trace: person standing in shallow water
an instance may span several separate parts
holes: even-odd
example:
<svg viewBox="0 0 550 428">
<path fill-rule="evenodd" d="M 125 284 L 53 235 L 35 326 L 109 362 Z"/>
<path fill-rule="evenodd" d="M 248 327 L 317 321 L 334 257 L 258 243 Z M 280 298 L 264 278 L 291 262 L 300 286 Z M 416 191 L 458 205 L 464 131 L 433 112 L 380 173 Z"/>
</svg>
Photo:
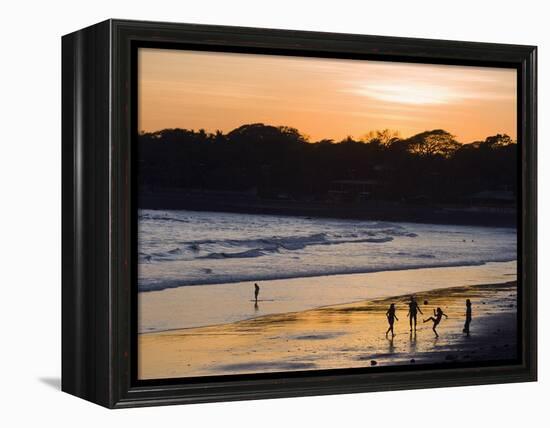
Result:
<svg viewBox="0 0 550 428">
<path fill-rule="evenodd" d="M 254 285 L 254 292 L 255 302 L 257 305 L 258 299 L 260 288 L 256 282 Z"/>
<path fill-rule="evenodd" d="M 436 311 L 435 309 L 434 312 L 434 316 L 427 319 L 423 320 L 424 323 L 429 321 L 433 321 L 433 325 L 432 329 L 437 337 L 439 337 L 438 332 L 437 334 L 436 328 L 441 321 L 443 316 L 448 317 L 441 309 L 439 306 Z"/>
<path fill-rule="evenodd" d="M 395 313 L 396 309 L 395 308 L 395 304 L 392 303 L 389 308 L 386 314 L 388 320 L 389 326 L 388 330 L 386 332 L 386 336 L 388 336 L 388 334 L 391 330 L 392 336 L 392 337 L 395 336 L 394 331 L 394 321 L 397 320 L 398 322 L 398 318 L 397 318 Z"/>
<path fill-rule="evenodd" d="M 470 331 L 470 324 L 472 320 L 472 312 L 471 303 L 470 299 L 466 299 L 466 318 L 464 327 L 463 332 L 469 335 Z"/>
<path fill-rule="evenodd" d="M 420 312 L 423 316 L 423 314 L 418 305 L 414 296 L 411 296 L 409 304 L 409 311 L 407 316 L 409 317 L 410 327 L 410 331 L 413 331 L 413 322 L 414 324 L 414 329 L 416 332 L 417 318 L 417 313 Z"/>
</svg>

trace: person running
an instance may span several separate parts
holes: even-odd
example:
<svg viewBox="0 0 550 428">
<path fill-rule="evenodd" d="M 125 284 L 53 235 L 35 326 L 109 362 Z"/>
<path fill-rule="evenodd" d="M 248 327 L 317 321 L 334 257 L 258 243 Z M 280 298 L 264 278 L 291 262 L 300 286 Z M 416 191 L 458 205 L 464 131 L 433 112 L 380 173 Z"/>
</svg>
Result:
<svg viewBox="0 0 550 428">
<path fill-rule="evenodd" d="M 410 330 L 412 333 L 413 329 L 413 320 L 414 322 L 414 329 L 416 332 L 417 318 L 417 312 L 421 312 L 419 313 L 423 315 L 423 314 L 418 305 L 414 296 L 411 296 L 409 304 L 409 311 L 407 315 L 409 318 L 410 326 Z"/>
<path fill-rule="evenodd" d="M 470 324 L 472 320 L 472 312 L 471 303 L 470 299 L 466 299 L 466 317 L 463 332 L 469 335 L 470 331 Z"/>
<path fill-rule="evenodd" d="M 254 291 L 255 303 L 257 303 L 258 302 L 258 298 L 260 290 L 260 288 L 256 282 L 254 285 Z"/>
<path fill-rule="evenodd" d="M 386 314 L 388 320 L 389 326 L 388 330 L 386 332 L 386 336 L 388 336 L 388 334 L 391 330 L 392 336 L 392 337 L 395 336 L 394 331 L 394 322 L 395 320 L 399 321 L 395 313 L 396 309 L 394 304 L 392 303 L 389 308 Z"/>
<path fill-rule="evenodd" d="M 438 332 L 437 334 L 436 328 L 439 324 L 441 321 L 443 316 L 448 317 L 441 309 L 439 306 L 436 311 L 435 309 L 434 312 L 434 316 L 424 320 L 424 324 L 425 322 L 432 321 L 433 325 L 432 329 L 437 337 L 439 337 Z"/>
</svg>

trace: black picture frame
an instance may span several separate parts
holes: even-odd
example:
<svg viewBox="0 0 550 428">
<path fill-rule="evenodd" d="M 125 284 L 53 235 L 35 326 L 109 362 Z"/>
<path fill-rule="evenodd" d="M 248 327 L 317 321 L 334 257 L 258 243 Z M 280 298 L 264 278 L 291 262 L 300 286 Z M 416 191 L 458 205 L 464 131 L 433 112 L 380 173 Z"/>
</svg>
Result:
<svg viewBox="0 0 550 428">
<path fill-rule="evenodd" d="M 532 381 L 537 380 L 537 307 L 536 106 L 536 46 L 527 46 L 296 31 L 119 20 L 108 20 L 62 37 L 62 391 L 110 408 L 270 398 Z M 232 376 L 194 380 L 136 381 L 136 321 L 137 293 L 135 289 L 135 192 L 132 142 L 136 135 L 135 46 L 182 47 L 203 50 L 430 63 L 512 67 L 518 69 L 518 139 L 519 155 L 518 260 L 519 359 L 517 363 L 501 365 L 454 366 L 443 369 L 405 370 L 330 370 L 306 373 L 300 372 L 261 376 Z"/>
</svg>

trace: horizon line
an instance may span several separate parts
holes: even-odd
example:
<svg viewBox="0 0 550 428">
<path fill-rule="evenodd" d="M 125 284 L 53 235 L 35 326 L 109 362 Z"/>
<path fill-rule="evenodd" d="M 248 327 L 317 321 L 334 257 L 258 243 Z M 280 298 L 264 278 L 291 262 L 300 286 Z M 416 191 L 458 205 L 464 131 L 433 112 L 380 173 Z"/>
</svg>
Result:
<svg viewBox="0 0 550 428">
<path fill-rule="evenodd" d="M 455 134 L 442 128 L 437 127 L 406 136 L 402 136 L 399 130 L 386 128 L 382 129 L 375 129 L 365 132 L 363 136 L 357 137 L 350 134 L 340 139 L 330 138 L 323 138 L 315 140 L 310 140 L 310 136 L 302 132 L 297 128 L 292 126 L 267 124 L 262 122 L 253 122 L 249 123 L 245 123 L 230 130 L 225 132 L 219 128 L 212 131 L 202 128 L 194 129 L 196 128 L 172 127 L 153 130 L 138 130 L 138 136 L 146 134 L 153 134 L 169 130 L 183 130 L 196 133 L 203 131 L 208 135 L 215 135 L 219 131 L 225 136 L 234 131 L 245 126 L 260 125 L 267 127 L 295 129 L 310 145 L 324 141 L 332 141 L 337 144 L 349 139 L 359 142 L 366 142 L 370 140 L 376 139 L 376 137 L 366 138 L 371 133 L 381 132 L 398 133 L 392 137 L 401 140 L 406 140 L 420 134 L 440 130 L 447 132 L 455 138 Z M 455 141 L 462 145 L 472 144 L 478 142 L 482 142 L 490 137 L 500 135 L 509 137 L 513 143 L 517 144 L 517 138 L 513 138 L 505 132 L 498 132 L 487 136 L 484 139 L 476 140 L 469 142 Z"/>
</svg>

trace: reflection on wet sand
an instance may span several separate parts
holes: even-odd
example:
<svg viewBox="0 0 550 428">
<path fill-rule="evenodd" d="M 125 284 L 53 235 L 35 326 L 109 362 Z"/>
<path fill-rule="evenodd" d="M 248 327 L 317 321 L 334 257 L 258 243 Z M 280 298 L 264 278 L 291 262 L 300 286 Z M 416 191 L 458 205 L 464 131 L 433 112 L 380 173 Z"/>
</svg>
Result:
<svg viewBox="0 0 550 428">
<path fill-rule="evenodd" d="M 516 358 L 516 282 L 502 284 L 482 285 L 436 290 L 418 294 L 419 301 L 428 300 L 429 304 L 421 307 L 429 314 L 439 306 L 449 318 L 438 326 L 439 337 L 435 337 L 430 324 L 419 324 L 416 331 L 410 331 L 406 315 L 410 299 L 408 295 L 327 307 L 286 314 L 270 315 L 229 324 L 139 335 L 139 378 L 145 379 L 268 372 L 396 365 L 464 362 Z M 390 303 L 395 303 L 397 317 L 406 321 L 394 323 L 395 337 L 385 336 L 388 323 L 387 310 Z M 474 316 L 471 321 L 469 337 L 463 331 L 466 312 L 465 299 L 471 299 Z"/>
</svg>

